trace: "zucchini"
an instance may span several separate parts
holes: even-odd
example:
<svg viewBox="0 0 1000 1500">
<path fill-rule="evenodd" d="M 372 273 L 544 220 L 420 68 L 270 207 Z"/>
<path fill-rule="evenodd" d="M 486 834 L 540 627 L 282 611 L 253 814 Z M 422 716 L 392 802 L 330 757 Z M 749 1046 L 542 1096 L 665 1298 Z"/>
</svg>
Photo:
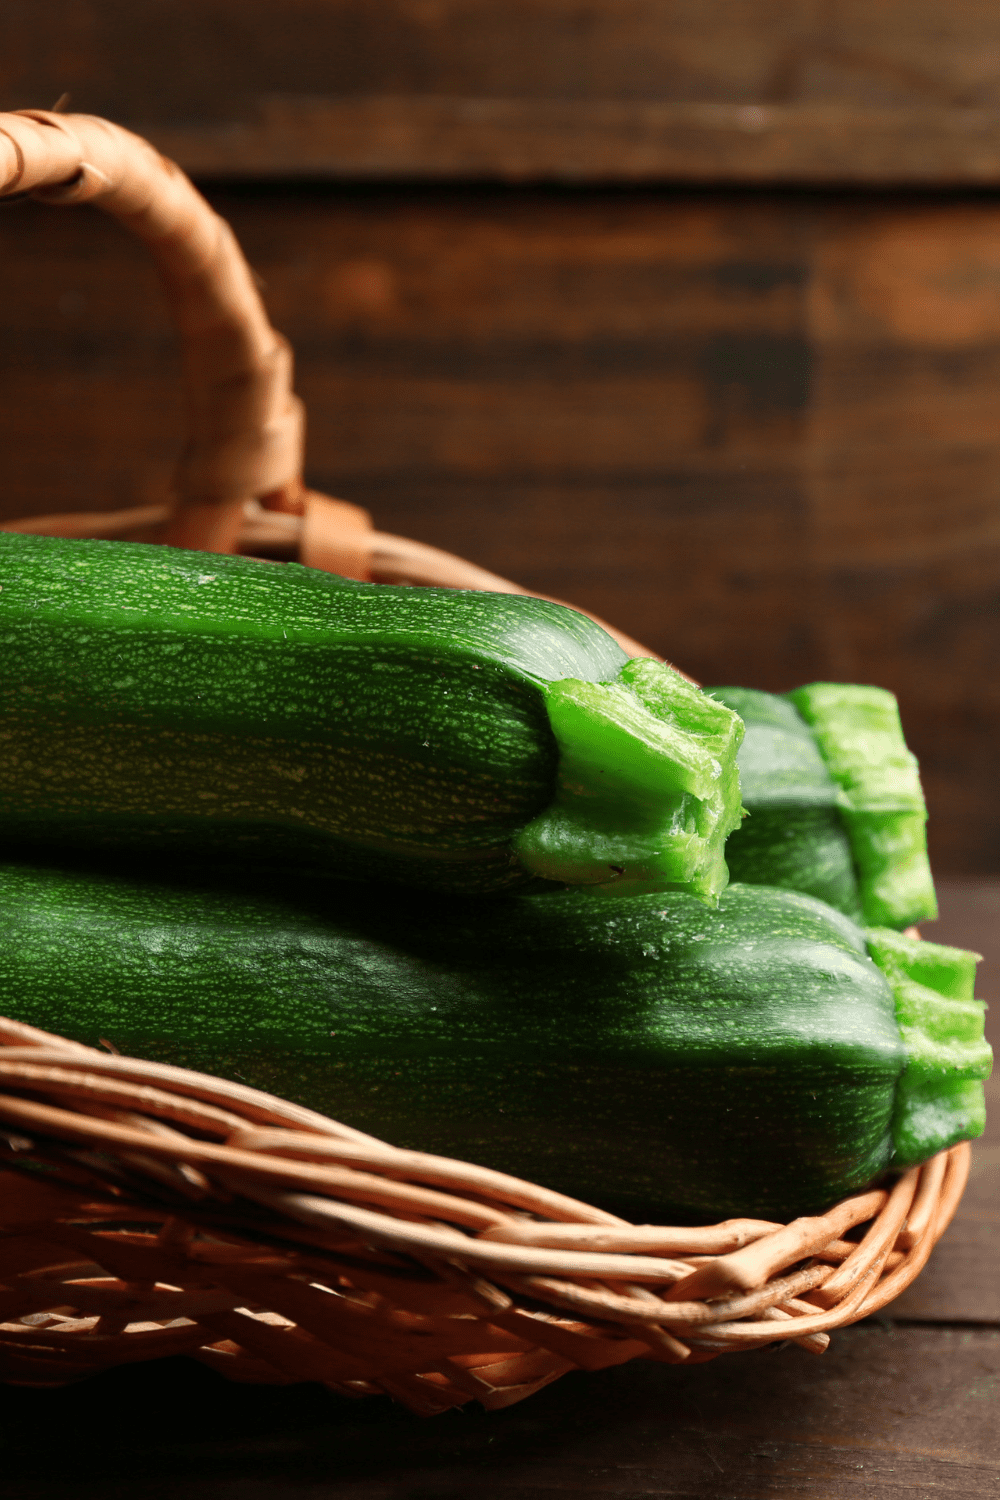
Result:
<svg viewBox="0 0 1000 1500">
<path fill-rule="evenodd" d="M 713 912 L 683 892 L 594 899 L 576 890 L 519 894 L 489 902 L 352 886 L 273 891 L 158 881 L 131 873 L 8 864 L 1 868 L 0 978 L 6 1010 L 21 1021 L 135 1054 L 236 1078 L 323 1111 L 403 1146 L 475 1160 L 636 1217 L 759 1215 L 778 1218 L 821 1210 L 839 1196 L 982 1129 L 982 1078 L 990 1071 L 980 1003 L 940 995 L 929 944 L 892 949 L 915 982 L 910 949 L 919 947 L 921 993 L 899 1025 L 893 990 L 853 922 L 813 898 L 775 889 L 734 884 Z"/>
<path fill-rule="evenodd" d="M 743 804 L 749 816 L 728 840 L 725 853 L 731 880 L 795 890 L 819 898 L 857 921 L 862 920 L 861 898 L 849 840 L 840 811 L 838 788 L 807 725 L 789 699 L 749 688 L 711 688 L 711 694 L 741 715 L 747 728 L 738 757 Z"/>
<path fill-rule="evenodd" d="M 0 838 L 8 845 L 141 849 L 154 857 L 197 853 L 198 858 L 313 868 L 341 878 L 396 881 L 437 890 L 490 893 L 540 878 L 596 888 L 685 889 L 712 903 L 727 880 L 722 847 L 741 813 L 735 758 L 742 727 L 738 717 L 656 661 L 632 662 L 598 625 L 570 608 L 527 597 L 361 584 L 302 567 L 144 545 L 0 534 Z"/>
<path fill-rule="evenodd" d="M 732 879 L 799 890 L 824 900 L 855 919 L 876 926 L 903 928 L 938 915 L 926 844 L 926 810 L 916 759 L 906 747 L 895 697 L 887 690 L 863 685 L 814 683 L 782 696 L 735 687 L 710 688 L 709 693 L 741 715 L 748 727 L 738 758 L 747 821 L 730 838 L 725 854 Z"/>
</svg>

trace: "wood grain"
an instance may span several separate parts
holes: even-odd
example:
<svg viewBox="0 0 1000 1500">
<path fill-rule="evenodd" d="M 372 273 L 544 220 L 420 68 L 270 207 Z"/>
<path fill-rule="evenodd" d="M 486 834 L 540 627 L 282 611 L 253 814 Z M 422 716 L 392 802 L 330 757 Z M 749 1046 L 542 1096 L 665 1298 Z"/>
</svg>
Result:
<svg viewBox="0 0 1000 1500">
<path fill-rule="evenodd" d="M 269 0 L 178 0 L 137 5 L 121 0 L 9 0 L 0 17 L 0 107 L 46 106 L 69 90 L 75 108 L 130 124 L 199 174 L 521 179 L 989 183 L 1000 177 L 1000 117 L 996 94 L 1000 20 L 986 0 L 891 0 L 874 7 L 855 0 L 740 0 L 698 6 L 667 0 L 433 0 L 284 0 L 279 25 Z"/>
<path fill-rule="evenodd" d="M 182 0 L 169 6 L 133 7 L 121 0 L 57 0 L 50 10 L 50 36 L 27 4 L 14 7 L 5 24 L 5 86 L 20 91 L 73 84 L 90 92 L 78 106 L 131 119 L 228 120 L 250 110 L 262 93 L 290 96 L 453 95 L 471 97 L 576 97 L 593 95 L 597 62 L 610 96 L 660 97 L 666 81 L 682 80 L 683 97 L 696 98 L 717 79 L 743 93 L 766 69 L 770 49 L 746 2 L 735 7 L 724 47 L 713 57 L 710 16 L 677 16 L 679 8 L 649 0 L 627 0 L 622 4 L 519 0 L 502 7 L 493 0 L 462 0 L 418 4 L 389 0 L 374 8 L 363 0 L 289 0 L 279 28 L 265 0 Z M 769 20 L 781 9 L 772 3 Z"/>
<path fill-rule="evenodd" d="M 841 103 L 749 104 L 634 102 L 607 98 L 555 100 L 392 96 L 375 98 L 261 99 L 254 121 L 220 125 L 165 125 L 142 118 L 138 130 L 197 177 L 330 177 L 344 179 L 553 181 L 557 182 L 663 182 L 940 186 L 960 183 L 980 188 L 1000 181 L 1000 111 L 933 107 L 879 109 Z"/>
<path fill-rule="evenodd" d="M 4 7 L 2 87 L 11 96 L 60 88 L 88 90 L 76 106 L 129 119 L 232 119 L 262 93 L 305 97 L 401 95 L 494 98 L 607 98 L 741 103 L 838 100 L 871 106 L 994 107 L 1000 20 L 986 0 L 886 0 L 877 7 L 845 0 L 819 7 L 807 0 L 737 0 L 691 7 L 676 0 L 391 0 L 285 0 L 280 27 L 268 0 L 179 0 L 136 6 L 125 0 L 50 0 L 44 19 L 29 0 L 13 0 Z"/>
</svg>

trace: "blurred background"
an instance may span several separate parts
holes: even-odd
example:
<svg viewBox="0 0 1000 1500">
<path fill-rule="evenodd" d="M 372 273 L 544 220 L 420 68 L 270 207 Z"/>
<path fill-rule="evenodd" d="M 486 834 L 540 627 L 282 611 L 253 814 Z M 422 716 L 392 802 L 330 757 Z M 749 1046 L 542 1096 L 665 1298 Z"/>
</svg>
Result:
<svg viewBox="0 0 1000 1500">
<path fill-rule="evenodd" d="M 416 537 L 601 614 L 704 681 L 783 689 L 816 678 L 873 681 L 895 690 L 929 790 L 934 865 L 947 876 L 1000 874 L 1000 808 L 994 747 L 1000 727 L 1000 200 L 1000 9 L 976 0 L 313 0 L 5 0 L 0 10 L 0 108 L 48 107 L 68 91 L 71 110 L 103 114 L 144 134 L 191 173 L 235 230 L 260 277 L 271 318 L 291 339 L 309 419 L 307 480 L 370 509 L 380 530 Z M 1 516 L 135 505 L 163 499 L 183 428 L 176 347 L 145 252 L 99 213 L 20 202 L 0 209 Z"/>
</svg>

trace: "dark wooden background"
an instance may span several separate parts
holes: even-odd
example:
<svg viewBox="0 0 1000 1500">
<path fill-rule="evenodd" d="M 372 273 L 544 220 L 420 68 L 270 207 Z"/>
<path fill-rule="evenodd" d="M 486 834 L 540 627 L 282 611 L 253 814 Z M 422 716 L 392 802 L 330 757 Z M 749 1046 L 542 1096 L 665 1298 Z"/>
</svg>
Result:
<svg viewBox="0 0 1000 1500">
<path fill-rule="evenodd" d="M 592 607 L 704 679 L 784 688 L 818 676 L 873 681 L 894 689 L 925 772 L 937 871 L 979 879 L 945 881 L 938 937 L 987 952 L 981 992 L 1000 1002 L 1000 800 L 995 747 L 1000 725 L 1000 9 L 985 0 L 229 0 L 5 0 L 0 9 L 0 108 L 70 103 L 139 129 L 193 173 L 244 243 L 275 323 L 292 338 L 309 415 L 308 476 L 316 486 L 369 506 L 379 527 L 445 546 L 524 583 Z M 1000 1485 L 1000 1132 L 992 1125 L 957 1220 L 917 1285 L 876 1322 L 840 1334 L 820 1361 L 797 1349 L 727 1358 L 690 1370 L 640 1364 L 565 1379 L 508 1413 L 469 1410 L 422 1424 L 381 1399 L 353 1406 L 314 1388 L 235 1390 L 189 1362 L 119 1371 L 66 1392 L 6 1390 L 0 1422 L 0 1465 L 20 1498 L 278 1500 L 435 1500 L 439 1497 L 654 1496 L 903 1500 L 915 1493 L 993 1499 Z M 175 346 L 144 253 L 97 213 L 19 204 L 0 210 L 0 516 L 122 506 L 164 498 L 182 424 Z"/>
</svg>

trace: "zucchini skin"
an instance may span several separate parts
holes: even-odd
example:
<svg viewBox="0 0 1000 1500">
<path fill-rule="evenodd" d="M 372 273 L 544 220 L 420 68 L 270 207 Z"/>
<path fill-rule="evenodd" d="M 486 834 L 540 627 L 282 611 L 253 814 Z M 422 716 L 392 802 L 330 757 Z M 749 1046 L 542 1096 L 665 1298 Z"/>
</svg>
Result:
<svg viewBox="0 0 1000 1500">
<path fill-rule="evenodd" d="M 8 535 L 0 536 L 0 834 L 8 844 L 122 847 L 313 867 L 342 878 L 398 880 L 437 889 L 489 893 L 532 878 L 513 852 L 512 840 L 553 798 L 559 759 L 543 693 L 549 679 L 612 679 L 627 660 L 615 642 L 588 618 L 560 605 L 525 597 L 360 584 L 301 567 L 133 544 Z"/>
<path fill-rule="evenodd" d="M 233 1077 L 308 1105 L 404 1146 L 473 1159 L 632 1216 L 761 1214 L 778 1218 L 816 1211 L 879 1176 L 894 1160 L 893 1119 L 907 1056 L 895 1018 L 893 993 L 855 924 L 818 901 L 783 890 L 735 885 L 711 912 L 689 895 L 671 892 L 601 899 L 570 891 L 446 903 L 396 888 L 373 892 L 348 885 L 265 894 L 110 873 L 8 864 L 1 868 L 0 977 L 7 1011 L 18 1019 L 95 1044 L 105 1038 L 121 1051 Z"/>
</svg>

